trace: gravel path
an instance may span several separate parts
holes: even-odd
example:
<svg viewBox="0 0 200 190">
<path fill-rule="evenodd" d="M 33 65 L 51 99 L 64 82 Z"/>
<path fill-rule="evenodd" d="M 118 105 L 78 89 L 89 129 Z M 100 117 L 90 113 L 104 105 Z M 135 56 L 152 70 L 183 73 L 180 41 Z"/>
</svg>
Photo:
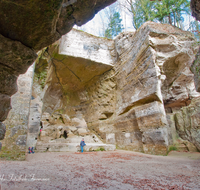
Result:
<svg viewBox="0 0 200 190">
<path fill-rule="evenodd" d="M 76 153 L 58 152 L 36 153 L 27 156 L 27 161 L 0 161 L 0 176 L 1 190 L 51 190 L 102 189 L 107 189 L 114 190 L 121 189 L 125 190 L 142 189 L 148 190 L 149 189 L 157 190 L 168 189 L 180 190 L 185 189 L 200 189 L 200 153 L 180 153 L 174 152 L 169 155 L 171 156 L 157 156 L 127 151 L 119 151 L 106 152 Z"/>
</svg>

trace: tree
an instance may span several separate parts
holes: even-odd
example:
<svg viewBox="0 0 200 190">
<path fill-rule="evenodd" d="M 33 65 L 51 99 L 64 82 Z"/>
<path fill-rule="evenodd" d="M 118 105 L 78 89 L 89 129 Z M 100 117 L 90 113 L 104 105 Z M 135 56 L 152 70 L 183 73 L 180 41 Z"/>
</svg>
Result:
<svg viewBox="0 0 200 190">
<path fill-rule="evenodd" d="M 198 42 L 200 41 L 200 25 L 199 21 L 195 20 L 193 21 L 191 21 L 189 27 L 189 29 L 188 30 L 193 33 L 196 38 L 197 38 Z"/>
<path fill-rule="evenodd" d="M 135 29 L 138 29 L 144 22 L 149 21 L 155 21 L 163 23 L 168 23 L 175 26 L 180 27 L 181 27 L 182 23 L 184 19 L 182 14 L 189 14 L 190 1 L 188 0 L 159 0 L 126 0 L 126 4 L 124 4 L 124 7 L 132 14 L 133 20 L 133 25 Z"/>
<path fill-rule="evenodd" d="M 189 7 L 190 5 L 188 0 L 175 0 L 177 1 L 171 0 L 164 0 L 160 1 L 156 0 L 154 5 L 155 13 L 155 19 L 158 19 L 162 24 L 166 19 L 167 23 L 168 23 L 175 26 L 180 27 L 183 20 L 184 20 L 182 15 L 185 13 L 188 13 L 189 15 Z"/>
<path fill-rule="evenodd" d="M 154 18 L 153 13 L 153 6 L 154 2 L 147 0 L 126 0 L 126 4 L 121 5 L 123 6 L 132 14 L 133 24 L 133 25 L 136 30 L 145 22 L 151 20 L 152 22 Z"/>
<path fill-rule="evenodd" d="M 122 19 L 120 17 L 120 13 L 118 12 L 114 12 L 114 14 L 111 14 L 110 17 L 110 21 L 106 30 L 105 31 L 105 37 L 112 39 L 112 38 L 116 36 L 121 32 L 122 32 L 123 28 L 123 25 L 121 23 Z"/>
</svg>

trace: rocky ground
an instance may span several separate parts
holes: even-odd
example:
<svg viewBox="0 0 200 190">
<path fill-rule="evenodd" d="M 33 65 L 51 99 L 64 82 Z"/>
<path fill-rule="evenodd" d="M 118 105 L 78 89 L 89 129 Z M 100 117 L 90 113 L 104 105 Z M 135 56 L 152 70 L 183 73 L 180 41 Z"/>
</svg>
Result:
<svg viewBox="0 0 200 190">
<path fill-rule="evenodd" d="M 104 152 L 69 153 L 65 152 L 54 152 L 38 153 L 27 155 L 27 161 L 0 161 L 0 176 L 1 190 L 60 190 L 68 189 L 72 190 L 79 189 L 110 189 L 114 190 L 119 189 L 129 190 L 136 189 L 152 189 L 156 190 L 167 189 L 193 189 L 200 189 L 200 153 L 188 153 L 172 152 L 167 156 L 157 156 L 127 151 L 118 151 Z"/>
</svg>

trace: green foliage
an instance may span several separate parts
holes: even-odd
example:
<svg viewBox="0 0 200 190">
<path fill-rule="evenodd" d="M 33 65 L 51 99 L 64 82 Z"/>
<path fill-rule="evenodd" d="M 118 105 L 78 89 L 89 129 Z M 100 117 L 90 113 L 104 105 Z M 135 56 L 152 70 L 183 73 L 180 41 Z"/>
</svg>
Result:
<svg viewBox="0 0 200 190">
<path fill-rule="evenodd" d="M 148 21 L 153 21 L 154 17 L 154 13 L 153 8 L 154 2 L 147 0 L 134 0 L 136 1 L 129 0 L 130 8 L 131 13 L 132 11 L 133 21 L 133 25 L 136 30 L 145 22 Z"/>
<path fill-rule="evenodd" d="M 47 70 L 42 71 L 44 72 L 39 73 L 35 73 L 35 77 L 34 75 L 35 80 L 39 83 L 42 89 L 44 88 L 46 79 L 47 77 Z"/>
<path fill-rule="evenodd" d="M 190 4 L 188 0 L 175 0 L 177 1 L 171 0 L 166 0 L 158 1 L 159 0 L 155 1 L 155 18 L 157 18 L 161 23 L 166 22 L 172 25 L 180 27 L 181 25 L 181 21 L 183 21 L 184 20 L 182 15 L 185 13 L 189 14 L 189 10 Z"/>
<path fill-rule="evenodd" d="M 104 151 L 106 150 L 102 147 L 99 148 L 94 151 Z"/>
<path fill-rule="evenodd" d="M 25 151 L 20 150 L 18 146 L 16 145 L 15 145 L 11 148 L 13 149 L 9 148 L 11 147 L 3 146 L 0 152 L 0 159 L 3 160 L 25 160 Z"/>
<path fill-rule="evenodd" d="M 172 145 L 171 147 L 170 145 L 168 152 L 173 151 L 177 151 L 178 150 L 177 147 Z"/>
<path fill-rule="evenodd" d="M 120 14 L 119 12 L 115 12 L 115 13 L 110 15 L 110 23 L 108 25 L 107 29 L 105 31 L 105 37 L 109 38 L 110 39 L 111 39 L 116 36 L 121 32 L 122 32 L 123 28 L 123 25 L 121 23 L 122 19 L 120 18 Z"/>
<path fill-rule="evenodd" d="M 183 14 L 189 14 L 190 10 L 190 1 L 188 0 L 175 0 L 177 1 L 171 0 L 156 0 L 152 1 L 146 0 L 126 0 L 129 6 L 127 9 L 131 12 L 133 19 L 133 25 L 137 30 L 144 22 L 149 21 L 157 21 L 163 23 L 168 23 L 175 26 L 180 27 L 183 20 Z"/>
</svg>

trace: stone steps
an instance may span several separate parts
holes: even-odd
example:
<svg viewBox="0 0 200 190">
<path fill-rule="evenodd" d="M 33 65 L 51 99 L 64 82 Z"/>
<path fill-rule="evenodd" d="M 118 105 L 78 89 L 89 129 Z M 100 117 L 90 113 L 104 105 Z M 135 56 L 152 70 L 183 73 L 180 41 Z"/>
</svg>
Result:
<svg viewBox="0 0 200 190">
<path fill-rule="evenodd" d="M 41 144 L 43 143 L 37 143 L 36 148 L 36 152 L 43 152 L 47 151 L 54 152 L 76 152 L 80 151 L 80 143 L 47 143 Z M 102 148 L 106 151 L 112 151 L 116 149 L 116 146 L 112 144 L 107 144 L 91 143 L 87 143 L 85 147 L 84 145 L 84 151 L 94 151 L 98 149 Z"/>
</svg>

